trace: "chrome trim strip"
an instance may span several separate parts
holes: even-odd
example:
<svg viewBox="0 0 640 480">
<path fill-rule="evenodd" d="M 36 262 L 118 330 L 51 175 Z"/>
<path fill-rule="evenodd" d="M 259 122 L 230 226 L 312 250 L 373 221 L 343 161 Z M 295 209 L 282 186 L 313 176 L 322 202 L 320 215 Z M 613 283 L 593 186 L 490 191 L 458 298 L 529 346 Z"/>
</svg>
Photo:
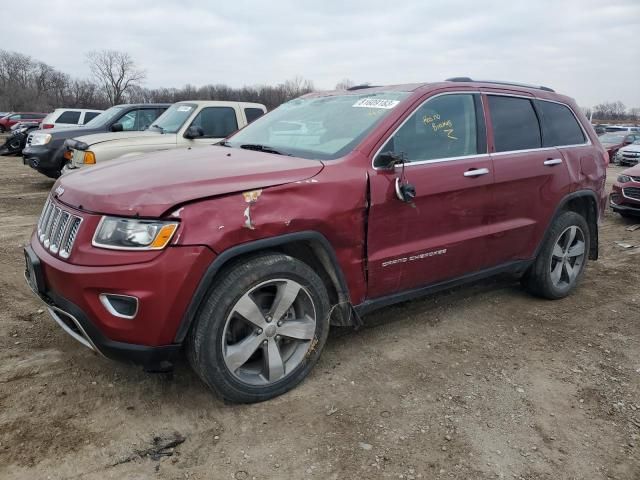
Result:
<svg viewBox="0 0 640 480">
<path fill-rule="evenodd" d="M 621 188 L 622 194 L 623 197 L 629 200 L 636 201 L 634 202 L 639 202 L 640 200 L 640 198 L 638 198 L 630 197 L 625 194 L 625 190 L 629 188 L 639 188 L 637 187 L 627 187 L 625 188 Z"/>
<path fill-rule="evenodd" d="M 130 320 L 135 318 L 138 312 L 139 308 L 139 300 L 136 296 L 118 294 L 106 293 L 101 293 L 99 296 L 100 301 L 107 311 L 113 316 L 121 318 Z M 118 297 L 123 298 L 134 299 L 136 307 L 133 315 L 128 316 L 117 312 L 110 302 L 108 297 Z"/>
<path fill-rule="evenodd" d="M 81 344 L 95 352 L 100 353 L 94 344 L 89 338 L 83 328 L 75 318 L 67 312 L 53 306 L 47 305 L 47 309 L 52 318 L 53 318 L 64 331 Z M 79 334 L 70 329 L 57 314 L 58 311 L 63 314 L 69 317 L 80 331 L 82 335 Z"/>
</svg>

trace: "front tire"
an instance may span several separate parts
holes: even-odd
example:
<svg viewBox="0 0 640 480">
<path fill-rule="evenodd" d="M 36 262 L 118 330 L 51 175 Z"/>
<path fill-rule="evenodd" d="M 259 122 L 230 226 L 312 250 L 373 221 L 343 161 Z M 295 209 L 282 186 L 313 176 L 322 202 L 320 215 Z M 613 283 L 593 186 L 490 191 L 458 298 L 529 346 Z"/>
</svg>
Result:
<svg viewBox="0 0 640 480">
<path fill-rule="evenodd" d="M 233 264 L 222 272 L 210 291 L 190 333 L 187 346 L 187 354 L 193 369 L 210 388 L 229 402 L 250 403 L 271 399 L 288 391 L 300 383 L 315 365 L 325 344 L 329 330 L 329 301 L 327 291 L 320 277 L 306 264 L 292 257 L 277 253 L 268 253 Z"/>
<path fill-rule="evenodd" d="M 558 299 L 566 297 L 575 289 L 581 278 L 588 258 L 590 243 L 589 227 L 584 217 L 575 212 L 568 211 L 559 215 L 555 220 L 540 251 L 533 264 L 523 278 L 523 284 L 528 291 L 535 295 L 550 299 Z"/>
</svg>

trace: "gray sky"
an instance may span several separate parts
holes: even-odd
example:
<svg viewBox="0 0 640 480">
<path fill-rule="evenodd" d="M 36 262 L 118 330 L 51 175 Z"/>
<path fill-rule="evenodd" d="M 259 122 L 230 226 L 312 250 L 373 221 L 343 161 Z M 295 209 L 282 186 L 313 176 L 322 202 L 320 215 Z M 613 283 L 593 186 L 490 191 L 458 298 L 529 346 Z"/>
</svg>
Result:
<svg viewBox="0 0 640 480">
<path fill-rule="evenodd" d="M 622 100 L 628 107 L 640 105 L 640 0 L 532 0 L 522 1 L 432 0 L 376 1 L 290 0 L 266 2 L 236 0 L 225 2 L 150 0 L 46 0 L 31 0 L 27 2 L 10 2 L 3 7 L 4 22 L 2 48 L 28 54 L 76 77 L 89 76 L 84 54 L 90 50 L 107 48 L 128 51 L 147 72 L 147 87 L 195 85 L 223 83 L 233 86 L 280 83 L 297 75 L 312 80 L 317 88 L 329 89 L 342 79 L 383 84 L 441 80 L 451 76 L 469 76 L 482 79 L 500 79 L 547 85 L 575 98 L 581 106 L 589 106 L 605 101 Z"/>
</svg>

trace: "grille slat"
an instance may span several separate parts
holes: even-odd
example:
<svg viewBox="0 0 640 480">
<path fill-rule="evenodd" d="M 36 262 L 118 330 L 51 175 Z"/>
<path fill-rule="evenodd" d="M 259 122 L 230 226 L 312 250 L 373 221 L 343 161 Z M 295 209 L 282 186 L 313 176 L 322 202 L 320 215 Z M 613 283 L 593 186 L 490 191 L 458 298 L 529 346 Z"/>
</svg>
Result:
<svg viewBox="0 0 640 480">
<path fill-rule="evenodd" d="M 54 204 L 53 200 L 50 197 L 45 203 L 41 216 L 37 224 L 37 231 L 39 239 L 43 246 L 63 258 L 69 257 L 79 230 L 82 218 Z"/>
<path fill-rule="evenodd" d="M 628 197 L 633 199 L 640 200 L 640 188 L 636 187 L 628 187 L 623 189 L 624 196 Z"/>
</svg>

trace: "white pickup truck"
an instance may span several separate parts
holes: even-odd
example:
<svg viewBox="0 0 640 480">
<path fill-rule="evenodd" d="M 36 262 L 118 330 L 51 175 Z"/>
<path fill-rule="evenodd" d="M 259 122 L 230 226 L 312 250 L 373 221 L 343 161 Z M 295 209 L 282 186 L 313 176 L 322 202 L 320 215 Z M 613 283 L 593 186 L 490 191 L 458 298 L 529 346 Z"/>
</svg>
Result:
<svg viewBox="0 0 640 480">
<path fill-rule="evenodd" d="M 264 114 L 266 110 L 265 105 L 253 103 L 218 101 L 185 101 L 172 104 L 146 131 L 120 131 L 89 135 L 67 140 L 65 144 L 71 153 L 65 156 L 70 159 L 63 169 L 63 174 L 112 159 L 136 155 L 147 152 L 183 147 L 212 144 L 224 138 Z"/>
</svg>

